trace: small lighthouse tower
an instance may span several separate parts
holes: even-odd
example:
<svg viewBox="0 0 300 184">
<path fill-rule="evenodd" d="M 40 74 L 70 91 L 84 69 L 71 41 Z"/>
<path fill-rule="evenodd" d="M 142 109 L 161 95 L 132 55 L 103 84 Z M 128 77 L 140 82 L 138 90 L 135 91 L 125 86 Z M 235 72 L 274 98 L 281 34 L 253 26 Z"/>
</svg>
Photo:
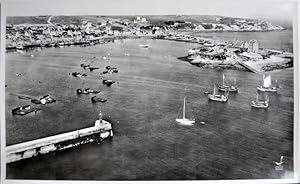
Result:
<svg viewBox="0 0 300 184">
<path fill-rule="evenodd" d="M 103 115 L 101 111 L 100 110 L 98 117 L 99 115 L 99 120 L 98 118 L 95 122 L 95 127 L 100 127 L 103 121 L 102 117 L 103 119 Z"/>
<path fill-rule="evenodd" d="M 99 113 L 99 120 L 101 124 L 102 122 L 103 115 L 101 111 Z"/>
</svg>

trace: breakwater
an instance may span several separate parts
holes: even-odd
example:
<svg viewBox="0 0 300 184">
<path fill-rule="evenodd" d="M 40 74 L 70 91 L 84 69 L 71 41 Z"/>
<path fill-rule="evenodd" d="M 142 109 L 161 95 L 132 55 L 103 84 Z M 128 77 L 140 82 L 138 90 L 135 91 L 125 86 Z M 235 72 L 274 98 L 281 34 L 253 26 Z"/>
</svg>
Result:
<svg viewBox="0 0 300 184">
<path fill-rule="evenodd" d="M 96 141 L 100 141 L 104 139 L 109 137 L 113 137 L 113 132 L 111 123 L 102 120 L 101 124 L 99 120 L 97 120 L 94 126 L 86 128 L 65 133 L 43 138 L 17 144 L 6 147 L 6 162 L 9 163 L 24 159 L 30 158 L 42 154 L 44 154 L 55 151 L 62 150 L 84 144 Z"/>
</svg>

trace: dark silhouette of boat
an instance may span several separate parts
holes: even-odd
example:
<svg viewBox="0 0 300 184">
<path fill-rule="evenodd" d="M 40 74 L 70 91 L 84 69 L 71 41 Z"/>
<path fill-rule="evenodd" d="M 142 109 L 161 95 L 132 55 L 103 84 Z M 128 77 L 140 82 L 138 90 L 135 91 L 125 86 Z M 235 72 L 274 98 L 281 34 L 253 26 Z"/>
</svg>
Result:
<svg viewBox="0 0 300 184">
<path fill-rule="evenodd" d="M 43 104 L 43 105 L 56 102 L 56 100 L 52 98 L 48 95 L 46 95 L 44 96 L 39 99 L 32 99 L 31 102 L 35 104 Z"/>
<path fill-rule="evenodd" d="M 103 103 L 107 101 L 107 99 L 106 98 L 102 98 L 95 96 L 94 95 L 91 99 L 92 102 L 99 102 Z"/>
<path fill-rule="evenodd" d="M 26 96 L 19 95 L 18 98 L 23 100 L 27 100 L 32 99 L 30 97 Z"/>
<path fill-rule="evenodd" d="M 90 65 L 84 64 L 79 65 L 85 70 L 90 69 L 88 70 L 93 71 L 99 69 L 101 68 L 95 67 L 91 67 Z"/>
<path fill-rule="evenodd" d="M 118 73 L 118 69 L 116 67 L 106 66 L 106 70 L 102 72 L 104 73 L 102 74 L 107 74 Z"/>
<path fill-rule="evenodd" d="M 92 71 L 99 69 L 98 67 L 89 67 L 89 70 Z"/>
<path fill-rule="evenodd" d="M 35 113 L 41 109 L 34 108 L 30 106 L 32 105 L 25 105 L 27 106 L 23 106 L 12 109 L 12 114 L 15 115 L 20 115 L 22 116 L 28 114 L 32 112 L 36 112 Z"/>
<path fill-rule="evenodd" d="M 91 94 L 89 93 L 95 94 L 100 93 L 100 90 L 93 90 L 89 88 L 84 88 L 86 89 L 78 89 L 76 90 L 77 94 Z"/>
<path fill-rule="evenodd" d="M 75 77 L 86 77 L 87 75 L 86 74 L 82 74 L 78 72 L 72 72 L 72 74 L 71 75 Z"/>
<path fill-rule="evenodd" d="M 112 80 L 106 80 L 106 79 L 102 81 L 104 85 L 105 84 L 106 86 L 110 86 L 116 82 Z"/>
</svg>

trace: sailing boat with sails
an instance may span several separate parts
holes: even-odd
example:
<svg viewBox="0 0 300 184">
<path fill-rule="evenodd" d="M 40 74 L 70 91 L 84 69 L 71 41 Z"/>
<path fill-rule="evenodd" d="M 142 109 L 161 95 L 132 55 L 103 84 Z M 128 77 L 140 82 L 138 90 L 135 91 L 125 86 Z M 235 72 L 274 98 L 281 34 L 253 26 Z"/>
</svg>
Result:
<svg viewBox="0 0 300 184">
<path fill-rule="evenodd" d="M 277 79 L 276 81 L 276 85 L 275 88 L 273 85 L 272 87 L 271 75 L 268 75 L 266 78 L 265 75 L 263 75 L 263 83 L 262 85 L 257 87 L 257 90 L 264 92 L 277 92 L 278 87 L 279 88 L 277 83 Z"/>
<path fill-rule="evenodd" d="M 216 91 L 216 86 L 214 86 L 214 89 L 213 94 L 208 94 L 208 99 L 213 101 L 222 102 L 226 102 L 228 101 L 228 97 L 229 91 L 226 91 L 224 95 L 222 94 L 217 94 Z"/>
<path fill-rule="evenodd" d="M 182 118 L 176 118 L 176 122 L 180 123 L 184 125 L 193 125 L 195 123 L 195 119 L 193 118 L 189 118 L 191 119 L 186 118 L 186 97 L 184 97 L 183 109 Z"/>
<path fill-rule="evenodd" d="M 259 96 L 257 93 L 256 100 L 252 100 L 251 102 L 251 106 L 257 108 L 268 108 L 268 101 L 269 103 L 268 95 L 265 100 L 261 100 L 260 101 Z"/>
<path fill-rule="evenodd" d="M 238 89 L 236 85 L 236 81 L 234 78 L 234 85 L 228 85 L 228 83 L 226 81 L 225 76 L 223 72 L 223 74 L 222 85 L 219 85 L 218 87 L 219 91 L 222 91 L 227 92 L 225 91 L 234 92 L 238 92 Z M 227 84 L 226 86 L 225 81 Z"/>
</svg>

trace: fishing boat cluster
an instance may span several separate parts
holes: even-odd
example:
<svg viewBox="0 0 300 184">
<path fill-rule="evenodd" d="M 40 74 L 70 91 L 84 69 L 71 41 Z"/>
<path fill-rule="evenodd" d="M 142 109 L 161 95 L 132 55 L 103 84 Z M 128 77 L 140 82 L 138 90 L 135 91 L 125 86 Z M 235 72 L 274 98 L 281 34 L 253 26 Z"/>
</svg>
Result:
<svg viewBox="0 0 300 184">
<path fill-rule="evenodd" d="M 93 103 L 100 102 L 102 103 L 107 102 L 107 98 L 95 96 L 96 93 L 97 94 L 98 94 L 102 91 L 88 88 L 84 88 L 86 89 L 77 89 L 76 92 L 79 95 L 83 95 L 94 94 L 91 98 L 91 100 Z M 113 67 L 109 65 L 107 66 L 106 66 L 104 71 L 100 72 L 100 77 L 104 74 L 109 74 L 118 73 L 118 69 L 117 67 Z M 81 64 L 80 67 L 85 70 L 90 70 L 88 71 L 92 72 L 95 70 L 97 70 L 101 68 L 99 67 L 94 67 L 88 64 Z M 102 79 L 102 77 L 101 77 L 102 81 L 102 84 L 108 87 L 112 86 L 116 81 L 114 81 L 111 79 Z M 75 77 L 87 77 L 88 75 L 84 73 L 76 72 L 72 72 L 71 75 Z M 107 57 L 104 58 L 107 59 Z"/>
<path fill-rule="evenodd" d="M 77 96 L 93 94 L 94 96 L 91 97 L 91 102 L 93 103 L 100 102 L 102 103 L 107 102 L 108 99 L 100 96 L 96 96 L 97 93 L 98 95 L 101 91 L 99 89 L 97 90 L 89 88 L 85 88 L 81 89 L 76 89 Z M 36 99 L 23 95 L 17 95 L 19 99 L 26 100 L 31 100 L 31 103 L 38 105 L 42 104 L 43 105 L 44 105 L 56 102 L 56 99 L 53 98 L 49 96 L 51 95 L 46 95 L 40 98 Z M 118 73 L 118 68 L 109 65 L 104 68 L 106 69 L 101 72 L 100 73 L 100 80 L 102 80 L 102 84 L 108 87 L 112 86 L 116 81 L 115 81 L 111 79 L 103 79 L 102 76 L 106 74 L 111 74 Z M 23 105 L 25 106 L 21 106 L 12 109 L 12 114 L 15 115 L 21 115 L 21 116 L 34 112 L 36 113 L 42 109 L 35 107 L 34 107 L 30 105 Z M 83 70 L 92 72 L 96 70 L 100 69 L 100 67 L 95 67 L 88 64 L 81 63 L 80 66 Z M 68 74 L 73 77 L 80 78 L 89 76 L 85 73 L 77 72 L 72 72 Z M 107 57 L 104 58 L 107 59 Z"/>
<path fill-rule="evenodd" d="M 214 85 L 214 87 L 213 94 L 207 91 L 203 94 L 207 94 L 208 99 L 211 101 L 219 102 L 224 103 L 228 101 L 229 99 L 229 93 L 236 93 L 240 90 L 236 84 L 236 80 L 234 80 L 234 84 L 232 85 L 227 81 L 224 74 L 223 73 L 222 84 L 216 85 Z M 280 87 L 276 80 L 276 86 L 273 86 L 272 83 L 271 79 L 271 75 L 267 75 L 267 76 L 263 75 L 263 81 L 261 85 L 257 86 L 257 91 L 263 93 L 265 93 L 265 97 L 264 99 L 260 99 L 258 93 L 256 99 L 257 100 L 252 100 L 250 104 L 252 108 L 260 108 L 267 109 L 269 106 L 269 101 L 268 94 L 266 93 L 271 92 L 276 93 L 277 91 Z M 184 97 L 183 109 L 183 113 L 182 118 L 176 118 L 176 121 L 181 124 L 186 125 L 192 125 L 196 122 L 194 118 L 187 118 L 186 115 L 186 97 Z M 217 90 L 225 93 L 222 94 L 217 92 Z M 205 122 L 199 122 L 204 126 Z"/>
<path fill-rule="evenodd" d="M 217 94 L 216 89 L 216 85 L 214 86 L 214 90 L 212 94 L 210 94 L 207 92 L 204 93 L 208 93 L 208 99 L 212 101 L 223 102 L 227 102 L 228 100 L 229 91 L 230 92 L 236 93 L 238 92 L 238 88 L 236 84 L 236 80 L 234 80 L 234 84 L 232 85 L 231 85 L 226 81 L 225 76 L 223 73 L 223 77 L 222 84 L 217 86 L 218 90 L 221 91 L 226 92 L 223 94 Z M 277 91 L 279 88 L 277 81 L 276 82 L 276 86 L 272 86 L 271 78 L 271 74 L 267 76 L 263 75 L 263 80 L 262 85 L 258 86 L 257 89 L 260 92 L 277 92 Z M 259 95 L 258 94 L 256 100 L 252 100 L 251 102 L 251 106 L 255 108 L 268 108 L 269 102 L 268 104 L 269 100 L 268 95 L 264 95 L 267 97 L 263 100 L 259 99 Z"/>
<path fill-rule="evenodd" d="M 30 105 L 24 105 L 26 106 L 22 106 L 12 109 L 12 114 L 15 115 L 20 115 L 22 116 L 33 112 L 37 113 L 37 112 L 42 109 L 38 108 L 37 108 Z M 30 100 L 31 98 L 31 102 L 38 105 L 39 104 L 45 105 L 48 104 L 56 102 L 57 101 L 48 95 L 46 95 L 38 99 L 33 99 L 31 97 L 23 96 L 19 96 L 19 99 L 28 100 Z"/>
</svg>

